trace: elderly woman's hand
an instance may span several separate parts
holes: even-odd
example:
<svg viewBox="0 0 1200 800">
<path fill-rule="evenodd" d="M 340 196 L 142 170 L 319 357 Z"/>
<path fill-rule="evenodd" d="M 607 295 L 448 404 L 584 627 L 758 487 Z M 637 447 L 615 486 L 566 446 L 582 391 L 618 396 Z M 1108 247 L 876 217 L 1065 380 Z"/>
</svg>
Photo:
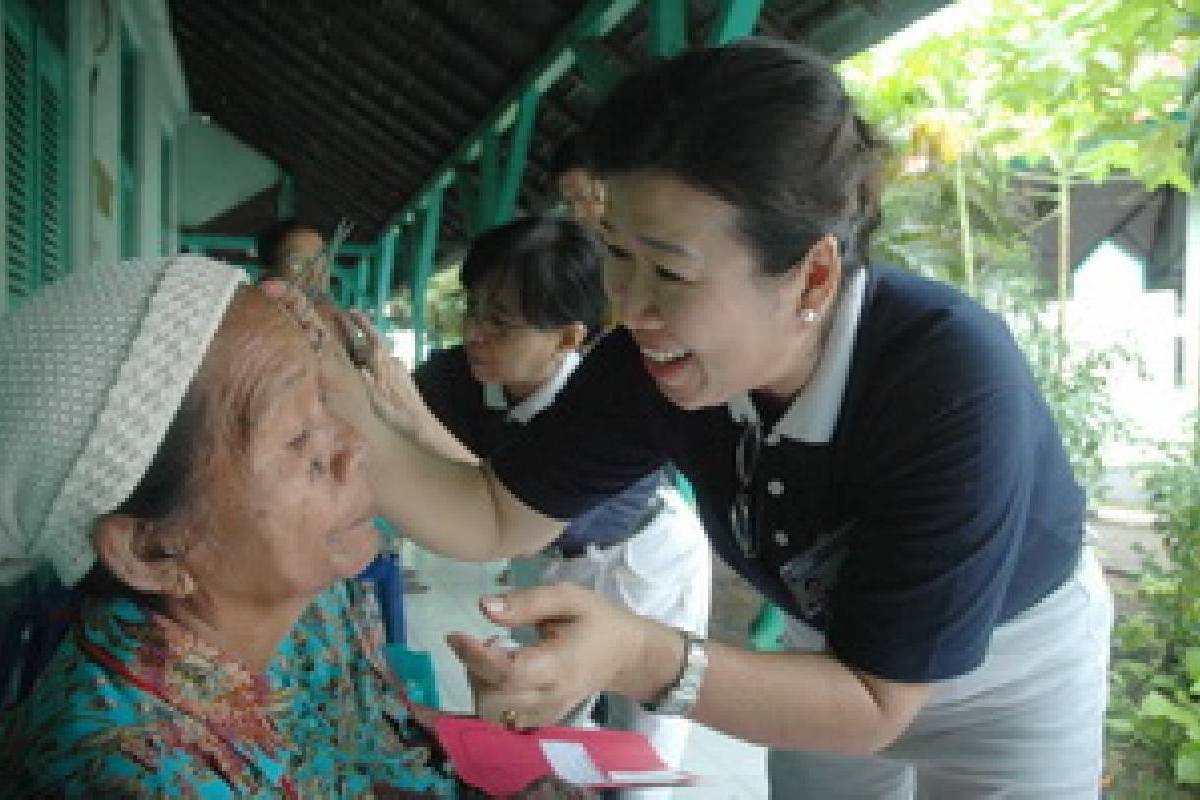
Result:
<svg viewBox="0 0 1200 800">
<path fill-rule="evenodd" d="M 461 633 L 453 633 L 446 639 L 464 665 L 475 695 L 476 713 L 519 728 L 557 723 L 584 698 L 602 690 L 615 691 L 638 699 L 650 697 L 671 680 L 678 663 L 651 670 L 648 652 L 664 653 L 661 643 L 666 638 L 668 652 L 678 635 L 671 629 L 635 615 L 582 587 L 564 583 L 514 592 L 499 598 L 486 598 L 481 604 L 485 614 L 494 622 L 509 627 L 535 625 L 542 640 L 535 645 L 509 650 Z"/>
</svg>

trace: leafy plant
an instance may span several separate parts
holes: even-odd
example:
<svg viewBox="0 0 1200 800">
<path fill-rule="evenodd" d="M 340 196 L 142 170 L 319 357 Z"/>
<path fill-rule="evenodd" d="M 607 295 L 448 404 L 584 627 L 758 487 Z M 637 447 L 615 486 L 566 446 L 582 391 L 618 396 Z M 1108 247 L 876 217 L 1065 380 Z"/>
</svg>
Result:
<svg viewBox="0 0 1200 800">
<path fill-rule="evenodd" d="M 460 265 L 456 265 L 439 271 L 430 277 L 426 298 L 427 307 L 426 316 L 434 346 L 448 346 L 456 343 L 462 339 L 462 322 L 466 305 L 466 296 L 460 284 Z"/>
<path fill-rule="evenodd" d="M 1171 776 L 1179 784 L 1200 786 L 1200 418 L 1194 418 L 1189 441 L 1162 445 L 1163 462 L 1147 469 L 1144 478 L 1163 538 L 1164 552 L 1161 558 L 1146 557 L 1132 599 L 1138 605 L 1115 629 L 1115 652 L 1112 674 L 1112 707 L 1108 725 L 1119 754 L 1126 757 L 1137 747 L 1159 764 L 1168 765 Z"/>
<path fill-rule="evenodd" d="M 1110 376 L 1118 365 L 1133 360 L 1132 355 L 1118 347 L 1095 350 L 1072 351 L 1056 333 L 1039 324 L 1018 332 L 1018 340 L 1026 354 L 1063 439 L 1076 476 L 1086 489 L 1093 503 L 1104 497 L 1106 489 L 1103 449 L 1106 444 L 1129 441 L 1132 436 L 1128 420 L 1116 410 L 1111 399 Z"/>
<path fill-rule="evenodd" d="M 428 279 L 425 297 L 425 321 L 429 347 L 435 349 L 459 343 L 462 337 L 462 321 L 465 310 L 465 296 L 460 285 L 460 266 L 456 264 L 436 271 Z M 390 324 L 400 327 L 412 326 L 412 299 L 410 286 L 405 285 L 392 299 L 390 305 Z"/>
</svg>

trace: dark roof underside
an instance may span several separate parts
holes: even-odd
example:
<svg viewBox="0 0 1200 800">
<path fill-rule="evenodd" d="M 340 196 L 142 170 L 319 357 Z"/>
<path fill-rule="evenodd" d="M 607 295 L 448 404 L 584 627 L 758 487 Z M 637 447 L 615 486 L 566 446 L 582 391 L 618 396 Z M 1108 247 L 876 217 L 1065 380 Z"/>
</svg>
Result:
<svg viewBox="0 0 1200 800">
<path fill-rule="evenodd" d="M 297 213 L 328 230 L 343 216 L 356 222 L 354 241 L 374 241 L 384 227 L 521 80 L 587 4 L 581 0 L 170 0 L 171 25 L 180 53 L 193 108 L 279 164 L 295 178 Z M 766 0 L 756 32 L 809 42 L 836 59 L 856 52 L 943 4 L 946 0 Z M 544 205 L 545 168 L 558 142 L 581 126 L 599 100 L 597 94 L 573 68 L 541 99 L 518 205 L 533 210 Z M 626 70 L 646 61 L 647 16 L 644 3 L 595 45 L 608 62 Z M 249 235 L 274 218 L 274 189 L 206 224 L 202 232 Z M 464 218 L 454 191 L 447 193 L 441 232 L 444 253 L 454 250 L 465 236 Z M 720 4 L 713 0 L 691 0 L 688 4 L 689 40 L 703 42 Z"/>
</svg>

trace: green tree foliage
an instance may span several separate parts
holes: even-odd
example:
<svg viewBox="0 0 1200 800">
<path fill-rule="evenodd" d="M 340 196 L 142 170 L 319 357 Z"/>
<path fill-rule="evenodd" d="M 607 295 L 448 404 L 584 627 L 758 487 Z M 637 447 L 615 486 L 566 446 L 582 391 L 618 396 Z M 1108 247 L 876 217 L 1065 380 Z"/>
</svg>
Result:
<svg viewBox="0 0 1200 800">
<path fill-rule="evenodd" d="M 1185 143 L 1185 161 L 1188 173 L 1193 183 L 1200 182 L 1200 57 L 1193 61 L 1193 64 L 1189 79 L 1183 95 L 1186 108 L 1186 113 L 1189 130 Z M 1200 33 L 1200 14 L 1194 13 L 1188 17 L 1188 30 L 1194 34 Z"/>
<path fill-rule="evenodd" d="M 1180 146 L 1185 130 L 1180 116 L 1183 63 L 1197 52 L 1196 42 L 1181 33 L 1182 5 L 1151 0 L 992 0 L 971 3 L 971 17 L 904 50 L 886 46 L 862 54 L 843 64 L 843 72 L 869 118 L 890 138 L 895 147 L 876 254 L 880 259 L 953 282 L 1009 318 L 1052 405 L 1078 474 L 1094 495 L 1102 491 L 1102 444 L 1128 433 L 1108 399 L 1106 374 L 1122 353 L 1072 353 L 1063 336 L 1061 317 L 1056 330 L 1048 329 L 1040 298 L 1047 293 L 1031 252 L 1029 235 L 1040 225 L 1058 222 L 1062 243 L 1070 242 L 1069 187 L 1078 180 L 1098 180 L 1116 173 L 1131 176 L 1152 187 L 1164 184 L 1188 187 Z M 1037 217 L 1038 184 L 1057 188 L 1057 204 L 1050 220 Z M 1060 299 L 1067 297 L 1068 247 L 1063 245 L 1057 290 Z"/>
<path fill-rule="evenodd" d="M 1025 218 L 1032 210 L 1009 190 L 1014 163 L 1023 165 L 1021 178 L 1041 177 L 1060 189 L 1057 217 L 1069 242 L 1069 187 L 1078 180 L 1102 180 L 1120 171 L 1152 188 L 1168 184 L 1190 190 L 1181 147 L 1186 132 L 1181 94 L 1184 70 L 1200 50 L 1194 37 L 1188 36 L 1184 0 L 979 0 L 970 5 L 971 17 L 953 30 L 928 36 L 920 45 L 898 53 L 887 47 L 866 52 L 845 63 L 843 70 L 871 118 L 898 144 L 897 187 L 889 198 L 891 210 L 932 203 L 940 213 L 928 216 L 900 215 L 906 226 L 885 231 L 902 250 L 901 260 L 922 263 L 926 271 L 943 269 L 974 293 L 976 270 L 1013 263 L 1010 230 L 1022 232 L 1040 220 Z M 950 244 L 957 234 L 953 258 L 930 258 L 933 254 L 910 251 Z M 938 226 L 941 234 L 925 240 L 928 226 Z M 962 233 L 984 225 L 982 238 Z M 1060 275 L 1059 297 L 1066 297 L 1065 274 Z"/>
<path fill-rule="evenodd" d="M 1184 35 L 1187 17 L 1183 0 L 995 0 L 994 23 L 979 30 L 979 45 L 991 52 L 998 78 L 988 96 L 995 109 L 991 124 L 1005 153 L 1049 166 L 1053 174 L 1067 173 L 1071 179 L 1101 180 L 1120 169 L 1151 188 L 1168 185 L 1190 190 L 1179 147 L 1185 132 L 1180 112 L 1182 76 L 1196 54 L 1195 39 Z"/>
</svg>

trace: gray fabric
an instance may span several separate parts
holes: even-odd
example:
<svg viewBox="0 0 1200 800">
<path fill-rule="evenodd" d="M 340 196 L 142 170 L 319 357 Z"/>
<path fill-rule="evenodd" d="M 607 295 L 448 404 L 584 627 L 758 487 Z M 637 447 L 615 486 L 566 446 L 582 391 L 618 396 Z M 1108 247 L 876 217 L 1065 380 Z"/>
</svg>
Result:
<svg viewBox="0 0 1200 800">
<path fill-rule="evenodd" d="M 16 581 L 43 560 L 49 560 L 65 585 L 74 585 L 96 560 L 89 536 L 96 518 L 116 507 L 128 496 L 148 467 L 218 327 L 237 285 L 245 279 L 241 270 L 203 257 L 179 257 L 130 262 L 81 270 L 51 286 L 0 321 L 0 529 L 0 584 Z"/>
<path fill-rule="evenodd" d="M 1012 620 L 995 628 L 986 660 L 978 669 L 958 678 L 936 683 L 924 707 L 900 737 L 880 754 L 867 757 L 838 756 L 826 753 L 771 751 L 767 764 L 772 798 L 821 798 L 825 800 L 859 800 L 866 797 L 898 800 L 1094 800 L 1100 793 L 1112 599 L 1093 552 L 1086 548 L 1077 569 L 1063 586 Z M 793 620 L 785 638 L 790 649 L 820 650 L 823 642 L 817 632 Z"/>
</svg>

